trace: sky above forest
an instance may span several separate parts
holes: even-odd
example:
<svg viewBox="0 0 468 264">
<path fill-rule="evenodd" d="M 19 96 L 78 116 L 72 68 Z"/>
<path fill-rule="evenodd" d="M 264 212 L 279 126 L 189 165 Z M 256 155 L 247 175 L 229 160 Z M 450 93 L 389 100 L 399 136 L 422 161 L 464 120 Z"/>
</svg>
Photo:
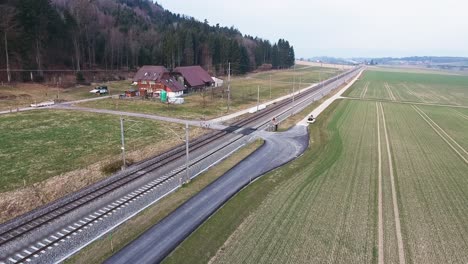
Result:
<svg viewBox="0 0 468 264">
<path fill-rule="evenodd" d="M 210 25 L 233 26 L 245 34 L 260 37 L 275 42 L 281 38 L 287 39 L 294 46 L 297 58 L 307 58 L 315 56 L 354 57 L 371 57 L 438 56 L 468 56 L 468 20 L 466 16 L 468 2 L 460 0 L 394 0 L 390 1 L 368 0 L 349 1 L 345 0 L 238 0 L 234 1 L 212 0 L 189 1 L 185 0 L 158 0 L 157 2 L 172 12 L 188 15 L 201 21 L 208 20 Z"/>
</svg>

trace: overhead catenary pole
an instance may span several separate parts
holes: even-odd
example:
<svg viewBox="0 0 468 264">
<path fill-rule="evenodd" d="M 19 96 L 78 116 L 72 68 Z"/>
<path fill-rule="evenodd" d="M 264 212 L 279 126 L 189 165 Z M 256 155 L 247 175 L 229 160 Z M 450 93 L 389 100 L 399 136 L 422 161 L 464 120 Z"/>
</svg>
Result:
<svg viewBox="0 0 468 264">
<path fill-rule="evenodd" d="M 228 93 L 227 98 L 228 96 L 227 102 L 228 100 L 227 105 L 227 110 L 229 113 L 230 109 L 230 101 L 231 93 L 230 89 L 231 79 L 231 64 L 229 61 L 228 68 Z"/>
<path fill-rule="evenodd" d="M 259 111 L 260 96 L 260 87 L 258 84 L 257 91 L 257 111 Z"/>
<path fill-rule="evenodd" d="M 121 168 L 123 171 L 126 167 L 125 149 L 125 145 L 124 128 L 124 119 L 121 115 L 120 119 L 121 137 L 121 141 L 122 147 L 121 145 L 122 155 L 122 159 L 123 163 Z"/>
<path fill-rule="evenodd" d="M 296 65 L 294 64 L 293 80 L 293 89 L 292 100 L 294 104 L 295 98 L 295 82 L 296 78 L 295 73 L 296 69 Z"/>
<path fill-rule="evenodd" d="M 189 134 L 189 126 L 187 121 L 186 123 L 185 129 L 186 135 L 185 141 L 186 147 L 186 182 L 188 182 L 190 181 L 189 168 Z"/>
</svg>

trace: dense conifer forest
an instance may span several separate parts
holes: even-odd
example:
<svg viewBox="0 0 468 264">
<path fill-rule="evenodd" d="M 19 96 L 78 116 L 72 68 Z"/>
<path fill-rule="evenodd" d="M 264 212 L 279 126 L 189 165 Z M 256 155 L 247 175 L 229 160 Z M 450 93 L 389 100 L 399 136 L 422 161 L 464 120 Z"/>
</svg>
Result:
<svg viewBox="0 0 468 264">
<path fill-rule="evenodd" d="M 4 73 L 9 69 L 33 70 L 39 78 L 44 71 L 68 69 L 78 72 L 88 70 L 133 70 L 142 65 L 163 65 L 170 69 L 178 66 L 191 65 L 200 65 L 212 72 L 222 74 L 227 71 L 227 65 L 230 61 L 234 73 L 242 74 L 254 70 L 263 64 L 270 64 L 274 68 L 285 68 L 294 65 L 294 49 L 287 40 L 280 39 L 275 43 L 256 37 L 244 35 L 233 27 L 223 27 L 219 25 L 210 25 L 208 21 L 199 21 L 191 17 L 172 13 L 156 3 L 148 0 L 2 0 L 0 6 L 0 23 L 1 37 L 0 68 Z"/>
</svg>

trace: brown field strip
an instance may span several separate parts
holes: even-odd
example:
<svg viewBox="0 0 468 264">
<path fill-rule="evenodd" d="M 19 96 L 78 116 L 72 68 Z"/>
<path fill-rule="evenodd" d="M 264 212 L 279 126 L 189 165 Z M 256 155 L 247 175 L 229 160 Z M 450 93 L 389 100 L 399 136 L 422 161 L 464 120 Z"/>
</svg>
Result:
<svg viewBox="0 0 468 264">
<path fill-rule="evenodd" d="M 413 109 L 425 120 L 427 124 L 429 124 L 434 131 L 452 148 L 458 155 L 461 158 L 468 164 L 468 158 L 464 155 L 468 155 L 468 152 L 461 146 L 449 135 L 436 123 L 419 108 L 419 107 L 412 105 Z M 456 145 L 458 149 L 455 147 Z M 449 142 L 451 141 L 452 143 Z M 453 143 L 454 145 L 451 144 Z"/>
<path fill-rule="evenodd" d="M 390 175 L 392 195 L 393 208 L 395 220 L 395 224 L 397 241 L 398 245 L 399 261 L 400 264 L 405 264 L 405 255 L 402 235 L 401 230 L 400 218 L 398 206 L 397 196 L 394 177 L 392 159 L 390 147 L 390 143 L 388 135 L 388 132 L 386 124 L 385 115 L 382 103 L 379 102 L 380 107 L 381 111 L 384 130 L 386 146 L 387 150 L 388 160 Z"/>
</svg>

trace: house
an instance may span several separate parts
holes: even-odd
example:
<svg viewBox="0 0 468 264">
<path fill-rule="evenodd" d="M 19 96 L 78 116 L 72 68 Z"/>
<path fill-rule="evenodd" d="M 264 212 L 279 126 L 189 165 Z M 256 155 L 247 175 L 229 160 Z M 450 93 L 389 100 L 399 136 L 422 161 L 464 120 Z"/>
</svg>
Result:
<svg viewBox="0 0 468 264">
<path fill-rule="evenodd" d="M 169 72 L 165 67 L 161 66 L 143 66 L 135 75 L 133 80 L 135 85 L 137 85 L 139 92 L 140 96 L 145 97 L 159 97 L 161 90 L 167 91 L 167 97 L 174 97 L 182 95 L 186 89 L 183 85 L 176 81 L 176 79 L 171 76 Z"/>
<path fill-rule="evenodd" d="M 155 93 L 153 96 L 159 97 L 158 92 L 162 90 L 166 91 L 167 93 L 168 98 L 172 98 L 177 97 L 183 95 L 184 91 L 188 89 L 185 86 L 180 83 L 173 77 L 168 73 L 164 73 L 161 78 L 157 81 L 155 87 L 154 86 L 153 91 Z"/>
<path fill-rule="evenodd" d="M 213 85 L 214 82 L 210 75 L 200 66 L 187 66 L 183 67 L 178 67 L 173 70 L 173 75 L 190 90 L 199 90 Z"/>
<path fill-rule="evenodd" d="M 224 83 L 224 80 L 214 77 L 212 77 L 212 79 L 214 83 L 214 87 L 222 87 Z"/>
<path fill-rule="evenodd" d="M 141 67 L 135 75 L 133 79 L 133 84 L 137 86 L 141 96 L 145 96 L 149 93 L 153 94 L 153 89 L 158 81 L 159 82 L 164 73 L 170 73 L 164 66 L 152 66 L 146 65 Z"/>
</svg>

